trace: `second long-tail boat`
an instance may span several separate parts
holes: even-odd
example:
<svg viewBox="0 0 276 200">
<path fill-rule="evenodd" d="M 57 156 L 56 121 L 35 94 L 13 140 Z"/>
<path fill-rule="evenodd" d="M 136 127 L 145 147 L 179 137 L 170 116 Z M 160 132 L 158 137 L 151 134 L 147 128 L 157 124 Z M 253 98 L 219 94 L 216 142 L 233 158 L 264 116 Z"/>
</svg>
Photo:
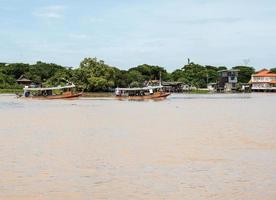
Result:
<svg viewBox="0 0 276 200">
<path fill-rule="evenodd" d="M 137 100 L 156 99 L 160 99 L 165 98 L 170 95 L 170 93 L 163 91 L 163 86 L 159 85 L 161 86 L 150 86 L 139 88 L 116 88 L 115 92 L 116 98 L 121 99 Z"/>
</svg>

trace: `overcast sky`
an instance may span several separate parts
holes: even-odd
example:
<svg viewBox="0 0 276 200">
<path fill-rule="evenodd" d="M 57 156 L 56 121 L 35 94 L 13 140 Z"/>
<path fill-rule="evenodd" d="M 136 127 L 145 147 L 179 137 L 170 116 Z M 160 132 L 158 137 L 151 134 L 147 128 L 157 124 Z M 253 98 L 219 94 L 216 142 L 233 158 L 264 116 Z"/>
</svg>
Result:
<svg viewBox="0 0 276 200">
<path fill-rule="evenodd" d="M 83 57 L 96 57 L 111 65 L 126 69 L 144 63 L 164 66 L 169 72 L 187 63 L 187 58 L 194 62 L 201 64 L 233 66 L 248 63 L 258 69 L 265 67 L 269 68 L 276 67 L 276 0 L 270 0 L 141 0 L 137 1 L 123 0 L 77 0 L 0 0 L 0 62 L 22 62 L 33 63 L 39 60 L 69 66 L 78 66 Z"/>
</svg>

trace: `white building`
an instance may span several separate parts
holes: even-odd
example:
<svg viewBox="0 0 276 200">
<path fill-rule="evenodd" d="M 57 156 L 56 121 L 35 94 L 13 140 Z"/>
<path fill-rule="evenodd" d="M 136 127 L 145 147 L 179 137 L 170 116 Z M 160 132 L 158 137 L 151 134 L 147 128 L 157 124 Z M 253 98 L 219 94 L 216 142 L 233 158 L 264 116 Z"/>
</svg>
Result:
<svg viewBox="0 0 276 200">
<path fill-rule="evenodd" d="M 275 73 L 271 73 L 269 70 L 265 69 L 264 69 L 252 75 L 251 78 L 250 82 L 252 85 L 252 91 L 276 91 L 276 75 Z"/>
</svg>

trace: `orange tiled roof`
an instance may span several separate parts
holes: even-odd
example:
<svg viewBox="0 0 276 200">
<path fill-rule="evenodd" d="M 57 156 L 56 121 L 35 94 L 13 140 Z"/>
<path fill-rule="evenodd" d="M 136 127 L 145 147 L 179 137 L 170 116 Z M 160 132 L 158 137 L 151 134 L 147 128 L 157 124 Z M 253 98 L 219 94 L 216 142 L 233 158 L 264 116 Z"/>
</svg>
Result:
<svg viewBox="0 0 276 200">
<path fill-rule="evenodd" d="M 276 73 L 272 73 L 268 70 L 267 69 L 263 69 L 259 71 L 255 74 L 252 75 L 255 77 L 276 77 Z"/>
<path fill-rule="evenodd" d="M 276 80 L 271 80 L 273 81 L 269 81 L 271 82 L 269 83 L 276 84 Z"/>
</svg>

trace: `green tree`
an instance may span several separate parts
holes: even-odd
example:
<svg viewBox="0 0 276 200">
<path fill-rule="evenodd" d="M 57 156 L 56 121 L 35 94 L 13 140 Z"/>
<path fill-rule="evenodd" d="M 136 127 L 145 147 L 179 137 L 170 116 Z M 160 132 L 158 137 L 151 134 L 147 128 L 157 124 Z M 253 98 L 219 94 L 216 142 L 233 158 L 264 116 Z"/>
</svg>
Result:
<svg viewBox="0 0 276 200">
<path fill-rule="evenodd" d="M 138 71 L 131 69 L 133 70 L 130 70 L 127 74 L 126 79 L 127 77 L 127 82 L 128 86 L 131 86 L 132 83 L 135 82 L 136 86 L 143 86 L 143 84 L 145 80 L 144 76 Z"/>
<path fill-rule="evenodd" d="M 218 69 L 218 71 L 225 70 L 227 70 L 227 67 L 223 66 L 219 66 Z"/>
<path fill-rule="evenodd" d="M 121 82 L 118 78 L 122 77 L 121 76 L 120 70 L 115 67 L 110 66 L 106 64 L 105 64 L 103 60 L 97 60 L 97 58 L 85 58 L 80 64 L 80 69 L 81 73 L 79 71 L 78 74 L 84 74 L 85 74 L 86 80 L 84 81 L 87 85 L 86 86 L 87 91 L 105 91 L 110 90 L 110 89 L 115 87 L 115 83 L 117 87 Z"/>
<path fill-rule="evenodd" d="M 185 74 L 183 70 L 179 69 L 176 70 L 171 73 L 171 81 L 178 81 L 186 83 L 189 81 L 185 78 Z"/>
<path fill-rule="evenodd" d="M 90 77 L 89 79 L 88 77 L 89 85 L 89 90 L 92 91 L 97 91 L 95 92 L 102 91 L 107 91 L 112 87 L 114 87 L 114 82 L 110 80 L 109 82 L 107 79 L 100 77 Z"/>
<path fill-rule="evenodd" d="M 185 79 L 189 85 L 194 86 L 198 88 L 202 88 L 207 86 L 207 71 L 204 66 L 202 66 L 198 64 L 191 63 L 189 64 L 184 66 L 182 69 L 183 70 Z"/>
<path fill-rule="evenodd" d="M 216 83 L 218 78 L 218 74 L 219 68 L 218 68 L 214 66 L 207 65 L 205 66 L 207 73 L 208 84 L 209 83 Z"/>
<path fill-rule="evenodd" d="M 272 68 L 270 71 L 273 73 L 276 73 L 276 68 Z"/>
<path fill-rule="evenodd" d="M 10 64 L 3 67 L 2 72 L 7 75 L 12 77 L 16 80 L 17 79 L 22 75 L 28 72 L 29 70 L 29 66 L 28 64 L 20 63 L 12 63 L 14 64 Z"/>
<path fill-rule="evenodd" d="M 142 65 L 138 65 L 137 67 L 131 68 L 130 67 L 129 72 L 133 71 L 134 70 L 140 72 L 140 73 L 144 78 L 144 80 L 159 80 L 160 76 L 160 74 L 161 72 L 162 80 L 167 80 L 169 79 L 169 75 L 165 69 L 163 67 L 151 65 L 145 64 Z"/>
<path fill-rule="evenodd" d="M 48 86 L 49 86 L 66 85 L 72 78 L 71 79 L 72 75 L 72 74 L 71 70 L 65 69 L 58 71 L 45 82 L 45 85 Z"/>
<path fill-rule="evenodd" d="M 255 73 L 255 69 L 253 67 L 245 66 L 235 66 L 237 67 L 233 67 L 233 69 L 238 70 L 239 70 L 238 75 L 238 82 L 241 83 L 248 83 L 250 81 L 251 77 L 251 75 Z"/>
</svg>

